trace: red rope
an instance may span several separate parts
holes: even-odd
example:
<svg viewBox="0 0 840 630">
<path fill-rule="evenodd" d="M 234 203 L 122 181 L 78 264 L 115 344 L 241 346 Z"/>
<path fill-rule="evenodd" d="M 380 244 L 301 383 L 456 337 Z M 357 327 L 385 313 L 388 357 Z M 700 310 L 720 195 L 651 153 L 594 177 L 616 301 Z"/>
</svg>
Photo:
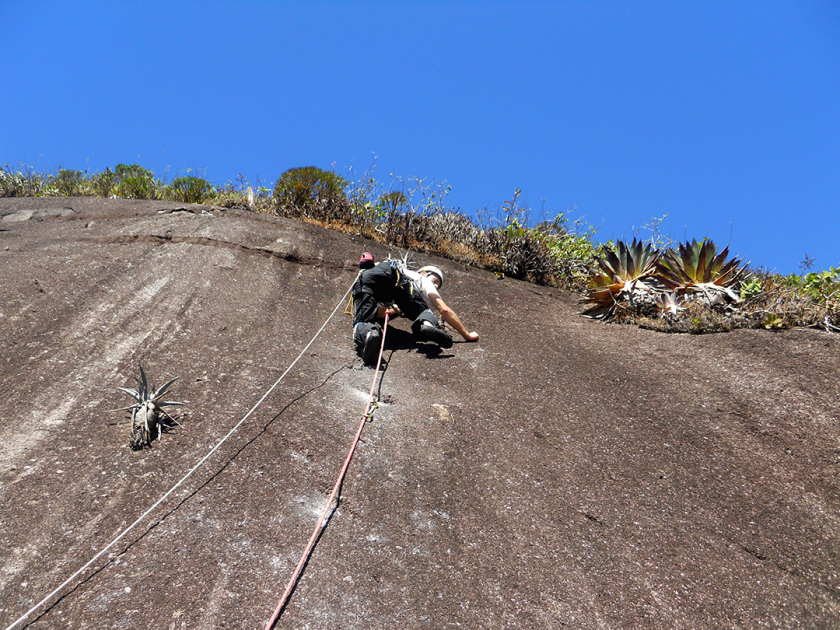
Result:
<svg viewBox="0 0 840 630">
<path fill-rule="evenodd" d="M 376 366 L 374 377 L 364 413 L 352 444 L 325 508 L 318 521 L 306 547 L 284 592 L 270 620 L 265 626 L 265 630 L 272 630 L 287 602 L 301 574 L 328 519 L 327 515 L 331 512 L 331 508 L 337 508 L 337 502 L 338 494 L 368 418 L 370 417 L 375 388 L 380 376 L 379 370 L 384 349 L 384 342 L 390 316 L 386 313 L 381 345 Z"/>
</svg>

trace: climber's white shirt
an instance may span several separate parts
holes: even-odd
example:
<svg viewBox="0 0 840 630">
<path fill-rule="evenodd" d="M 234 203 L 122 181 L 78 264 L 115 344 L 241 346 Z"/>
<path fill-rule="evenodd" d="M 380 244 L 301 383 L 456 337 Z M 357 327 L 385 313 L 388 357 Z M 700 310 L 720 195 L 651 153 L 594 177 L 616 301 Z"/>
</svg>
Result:
<svg viewBox="0 0 840 630">
<path fill-rule="evenodd" d="M 404 272 L 411 280 L 415 287 L 420 293 L 427 305 L 431 306 L 430 296 L 434 295 L 440 298 L 440 295 L 437 288 L 429 275 L 423 275 L 417 272 L 409 270 Z"/>
</svg>

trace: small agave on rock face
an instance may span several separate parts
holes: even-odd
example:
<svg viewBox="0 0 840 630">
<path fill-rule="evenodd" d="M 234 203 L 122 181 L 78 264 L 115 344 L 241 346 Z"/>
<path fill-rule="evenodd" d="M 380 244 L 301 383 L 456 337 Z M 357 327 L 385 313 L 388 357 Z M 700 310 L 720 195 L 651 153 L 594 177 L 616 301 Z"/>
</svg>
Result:
<svg viewBox="0 0 840 630">
<path fill-rule="evenodd" d="M 656 294 L 658 285 L 652 275 L 658 255 L 650 245 L 646 245 L 634 238 L 629 245 L 620 240 L 616 244 L 616 252 L 608 251 L 603 258 L 596 258 L 597 267 L 592 272 L 589 282 L 589 290 L 582 303 L 590 305 L 582 314 L 588 317 L 607 320 L 611 318 L 620 302 L 644 295 Z"/>
<path fill-rule="evenodd" d="M 177 423 L 163 408 L 172 405 L 182 405 L 186 403 L 173 401 L 162 401 L 161 399 L 169 388 L 179 377 L 172 379 L 156 390 L 149 382 L 143 368 L 139 366 L 141 377 L 138 381 L 138 390 L 121 387 L 117 388 L 135 399 L 136 403 L 128 407 L 116 411 L 132 410 L 132 431 L 129 444 L 133 450 L 139 450 L 146 446 L 150 446 L 156 432 L 160 442 L 162 432 L 161 421 L 161 415 Z"/>
<path fill-rule="evenodd" d="M 715 297 L 720 298 L 723 294 L 731 302 L 740 303 L 740 297 L 730 288 L 743 277 L 746 268 L 740 266 L 741 258 L 734 258 L 727 261 L 728 246 L 718 253 L 715 244 L 709 240 L 698 242 L 694 240 L 690 243 L 680 244 L 678 250 L 668 250 L 655 264 L 656 270 L 655 275 L 666 287 L 680 295 L 693 293 L 704 294 L 711 302 Z"/>
</svg>

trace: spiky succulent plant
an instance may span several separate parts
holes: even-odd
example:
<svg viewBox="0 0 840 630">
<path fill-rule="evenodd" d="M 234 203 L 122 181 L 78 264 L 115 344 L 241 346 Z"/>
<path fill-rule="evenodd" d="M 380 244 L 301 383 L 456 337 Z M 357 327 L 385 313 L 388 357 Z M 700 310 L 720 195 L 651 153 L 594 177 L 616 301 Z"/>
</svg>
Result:
<svg viewBox="0 0 840 630">
<path fill-rule="evenodd" d="M 745 268 L 740 267 L 741 258 L 734 258 L 727 261 L 728 253 L 728 245 L 718 254 L 716 246 L 712 240 L 695 241 L 680 244 L 678 250 L 667 250 L 655 263 L 655 276 L 664 286 L 680 295 L 691 293 L 702 293 L 711 300 L 724 294 L 733 302 L 740 302 L 740 297 L 730 288 L 745 274 Z"/>
<path fill-rule="evenodd" d="M 138 389 L 133 389 L 121 387 L 117 388 L 136 399 L 134 404 L 116 411 L 132 410 L 132 431 L 130 445 L 135 451 L 151 444 L 156 430 L 160 441 L 162 432 L 161 425 L 161 415 L 177 423 L 163 408 L 172 405 L 185 405 L 181 402 L 161 400 L 170 387 L 179 377 L 172 379 L 156 390 L 150 383 L 143 368 L 139 366 L 141 378 L 137 379 Z"/>
<path fill-rule="evenodd" d="M 588 292 L 580 303 L 592 305 L 581 314 L 588 317 L 600 319 L 608 319 L 612 317 L 618 304 L 625 300 L 633 300 L 636 295 L 655 293 L 658 289 L 658 284 L 652 275 L 658 255 L 651 245 L 646 245 L 634 238 L 629 245 L 622 241 L 617 241 L 615 251 L 608 251 L 604 257 L 595 257 L 596 266 L 590 273 Z"/>
</svg>

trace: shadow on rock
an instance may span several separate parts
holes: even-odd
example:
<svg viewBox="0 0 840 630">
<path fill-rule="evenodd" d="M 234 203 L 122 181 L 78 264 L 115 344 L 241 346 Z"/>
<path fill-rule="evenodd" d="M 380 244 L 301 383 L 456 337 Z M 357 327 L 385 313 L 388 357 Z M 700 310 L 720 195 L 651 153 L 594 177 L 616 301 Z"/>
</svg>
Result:
<svg viewBox="0 0 840 630">
<path fill-rule="evenodd" d="M 385 348 L 386 352 L 390 352 L 388 359 L 392 356 L 395 351 L 406 350 L 414 350 L 430 359 L 438 359 L 453 358 L 455 355 L 451 353 L 444 353 L 444 350 L 436 344 L 431 342 L 419 342 L 410 331 L 401 330 L 400 328 L 389 327 L 386 333 L 385 340 Z M 387 360 L 383 355 L 383 361 Z M 361 357 L 361 352 L 357 351 Z"/>
</svg>

